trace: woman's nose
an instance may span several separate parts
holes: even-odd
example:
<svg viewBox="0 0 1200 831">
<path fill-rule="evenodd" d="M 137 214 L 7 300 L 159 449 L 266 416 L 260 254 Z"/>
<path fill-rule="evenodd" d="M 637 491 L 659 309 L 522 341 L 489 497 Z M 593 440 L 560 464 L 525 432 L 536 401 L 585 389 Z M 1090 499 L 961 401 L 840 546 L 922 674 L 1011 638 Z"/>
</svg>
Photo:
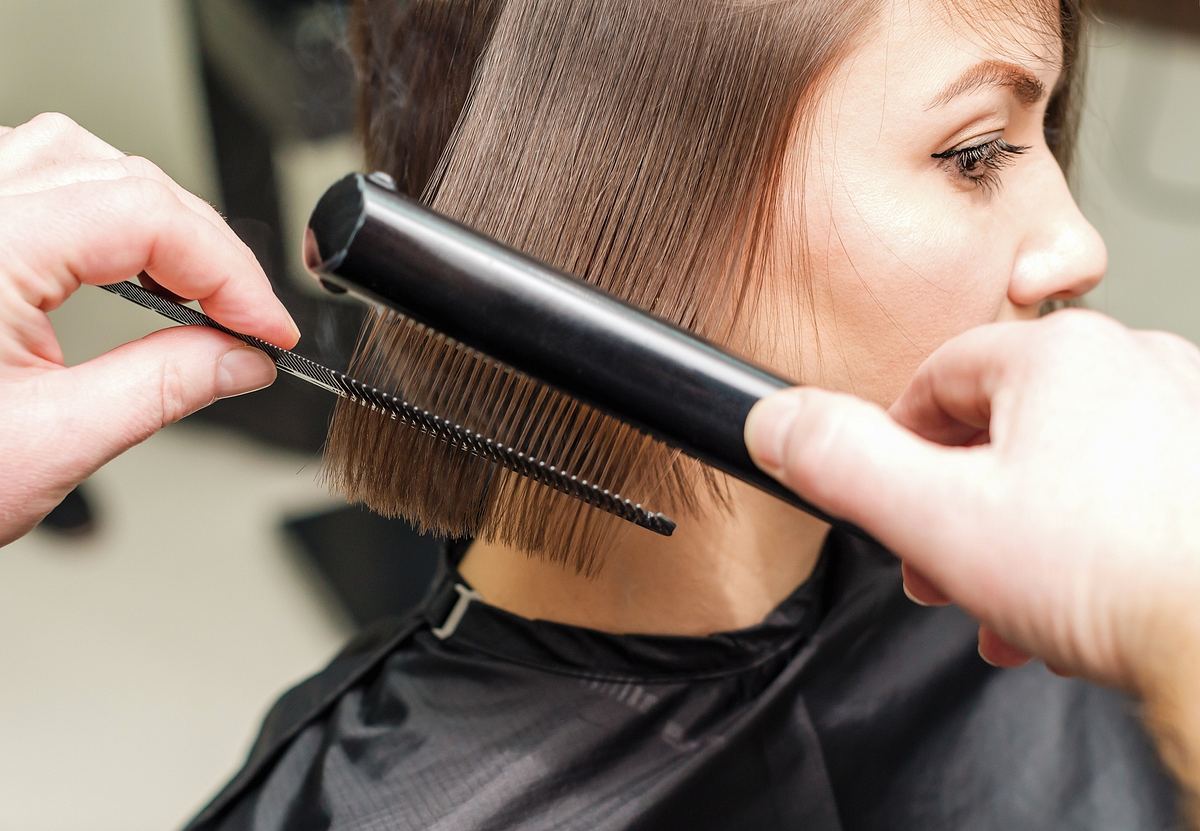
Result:
<svg viewBox="0 0 1200 831">
<path fill-rule="evenodd" d="M 1009 288 L 1009 299 L 1017 306 L 1036 306 L 1047 300 L 1075 298 L 1087 293 L 1101 281 L 1107 268 L 1107 249 L 1101 236 L 1082 214 L 1059 173 L 1054 195 L 1043 193 L 1040 206 L 1035 206 L 1027 215 L 1030 227 L 1016 260 Z"/>
</svg>

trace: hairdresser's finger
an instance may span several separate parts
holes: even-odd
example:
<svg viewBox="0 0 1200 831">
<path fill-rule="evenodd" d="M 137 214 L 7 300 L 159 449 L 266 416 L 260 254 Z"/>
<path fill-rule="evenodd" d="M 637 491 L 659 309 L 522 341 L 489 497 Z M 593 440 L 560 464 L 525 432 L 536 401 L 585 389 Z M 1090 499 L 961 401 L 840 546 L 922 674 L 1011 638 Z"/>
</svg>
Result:
<svg viewBox="0 0 1200 831">
<path fill-rule="evenodd" d="M 991 419 L 993 398 L 1003 381 L 1014 370 L 1014 348 L 1019 345 L 1022 333 L 1017 324 L 997 324 L 972 330 L 946 343 L 926 360 L 889 411 L 895 421 L 924 438 L 941 444 L 958 446 L 974 444 L 987 435 Z"/>
<path fill-rule="evenodd" d="M 962 511 L 954 509 L 978 481 L 974 451 L 941 448 L 917 437 L 897 424 L 879 407 L 850 396 L 809 388 L 797 388 L 778 393 L 758 403 L 750 413 L 745 429 L 747 446 L 755 462 L 794 491 L 834 515 L 864 528 L 891 549 L 902 554 L 921 546 L 943 550 L 970 540 L 971 527 Z"/>
<path fill-rule="evenodd" d="M 130 177 L 149 179 L 165 186 L 187 207 L 210 223 L 241 251 L 247 260 L 257 263 L 251 251 L 210 204 L 181 186 L 156 165 L 143 157 L 118 154 L 114 157 L 70 162 L 42 167 L 0 180 L 0 197 L 32 193 L 89 181 L 114 181 Z M 261 269 L 255 268 L 255 272 L 262 273 Z M 262 280 L 268 279 L 262 274 Z"/>
<path fill-rule="evenodd" d="M 1129 333 L 1154 354 L 1160 356 L 1164 366 L 1171 365 L 1177 366 L 1180 372 L 1200 367 L 1200 350 L 1195 343 L 1174 333 L 1162 331 L 1140 331 Z"/>
<path fill-rule="evenodd" d="M 943 606 L 951 603 L 951 599 L 947 596 L 922 572 L 908 562 L 903 562 L 901 567 L 903 590 L 908 598 L 919 605 L 926 606 Z"/>
<path fill-rule="evenodd" d="M 0 178 L 69 160 L 117 158 L 124 154 L 61 113 L 43 113 L 0 136 Z"/>
<path fill-rule="evenodd" d="M 27 192 L 84 181 L 123 178 L 128 175 L 150 178 L 169 187 L 183 203 L 218 227 L 253 260 L 253 255 L 211 205 L 183 188 L 156 165 L 145 158 L 124 153 L 83 128 L 61 113 L 43 113 L 15 130 L 10 129 L 21 140 L 0 154 L 0 176 L 7 170 L 12 174 L 0 181 L 0 194 Z"/>
<path fill-rule="evenodd" d="M 23 221 L 19 230 L 10 223 L 0 228 L 0 250 L 5 250 L 18 289 L 30 304 L 47 311 L 59 305 L 80 283 L 108 284 L 146 271 L 157 282 L 177 295 L 199 300 L 206 313 L 228 327 L 289 348 L 299 339 L 298 329 L 256 266 L 214 226 L 185 207 L 169 188 L 150 180 L 132 178 L 109 182 L 86 182 L 35 194 L 0 199 L 0 211 L 20 211 Z"/>
<path fill-rule="evenodd" d="M 980 626 L 978 637 L 978 649 L 980 657 L 990 665 L 1001 668 L 1016 668 L 1024 665 L 1031 660 L 1030 654 L 1015 646 L 991 629 L 985 626 Z"/>
<path fill-rule="evenodd" d="M 77 366 L 43 374 L 41 397 L 52 405 L 48 408 L 49 427 L 41 430 L 41 439 L 53 445 L 46 451 L 62 461 L 64 486 L 91 473 L 112 458 L 166 426 L 222 398 L 246 393 L 269 385 L 276 377 L 275 365 L 264 353 L 207 327 L 179 327 L 159 331 Z M 63 402 L 77 402 L 71 406 L 63 406 Z"/>
</svg>

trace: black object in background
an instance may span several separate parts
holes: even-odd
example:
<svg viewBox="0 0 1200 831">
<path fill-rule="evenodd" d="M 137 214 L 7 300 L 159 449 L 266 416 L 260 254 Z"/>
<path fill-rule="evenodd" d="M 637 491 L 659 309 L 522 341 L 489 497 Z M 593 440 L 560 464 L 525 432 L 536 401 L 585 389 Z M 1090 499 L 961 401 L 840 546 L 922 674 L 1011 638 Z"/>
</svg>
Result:
<svg viewBox="0 0 1200 831">
<path fill-rule="evenodd" d="M 302 228 L 286 228 L 278 175 L 280 150 L 348 135 L 353 131 L 354 77 L 345 37 L 346 0 L 189 0 L 221 194 L 220 207 L 234 229 L 254 252 L 304 335 L 298 352 L 340 370 L 347 366 L 365 308 L 355 301 L 340 302 L 306 289 L 313 277 L 289 272 L 288 246 L 300 244 Z M 284 522 L 284 526 L 353 620 L 362 624 L 388 614 L 406 612 L 422 596 L 433 573 L 437 542 L 419 536 L 401 521 L 386 520 L 356 507 Z M 322 445 L 335 399 L 319 389 L 286 378 L 260 393 L 220 401 L 193 417 L 236 430 L 273 445 L 315 453 Z"/>
<path fill-rule="evenodd" d="M 303 289 L 312 277 L 288 273 L 288 246 L 299 246 L 301 228 L 284 228 L 280 189 L 276 174 L 278 149 L 349 134 L 353 127 L 353 70 L 345 48 L 344 3 L 338 0 L 191 0 L 192 18 L 199 48 L 200 67 L 221 192 L 220 207 L 233 228 L 254 252 L 305 336 L 298 351 L 322 363 L 339 368 L 346 367 L 364 311 L 358 304 L 332 302 Z M 321 447 L 334 402 L 322 393 L 285 380 L 260 393 L 221 401 L 196 416 L 241 431 L 270 444 L 313 452 Z"/>
<path fill-rule="evenodd" d="M 66 536 L 79 537 L 87 535 L 96 529 L 95 512 L 86 494 L 85 485 L 81 483 L 67 495 L 41 522 L 38 528 Z"/>
<path fill-rule="evenodd" d="M 408 613 L 420 602 L 433 579 L 442 542 L 438 539 L 418 534 L 402 521 L 386 519 L 358 507 L 345 507 L 327 513 L 288 520 L 283 527 L 299 544 L 300 553 L 314 566 L 355 624 L 361 628 L 383 617 Z"/>
</svg>

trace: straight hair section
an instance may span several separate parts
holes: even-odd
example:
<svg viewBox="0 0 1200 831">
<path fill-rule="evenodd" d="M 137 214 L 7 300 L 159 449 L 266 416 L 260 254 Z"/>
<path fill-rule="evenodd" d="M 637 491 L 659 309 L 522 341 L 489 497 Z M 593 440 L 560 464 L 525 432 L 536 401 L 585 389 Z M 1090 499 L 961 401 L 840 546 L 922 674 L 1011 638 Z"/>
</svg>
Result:
<svg viewBox="0 0 1200 831">
<path fill-rule="evenodd" d="M 360 124 L 370 167 L 393 174 L 404 191 L 443 213 L 734 351 L 747 348 L 755 306 L 761 296 L 783 162 L 789 147 L 804 147 L 811 109 L 829 73 L 879 13 L 880 0 L 354 0 L 351 39 L 360 74 Z M 350 372 L 381 388 L 399 391 L 411 402 L 680 519 L 725 505 L 723 476 L 589 408 L 391 313 L 376 311 L 364 327 Z M 602 550 L 619 534 L 647 532 L 344 401 L 336 409 L 327 444 L 326 475 L 334 489 L 386 516 L 403 516 L 426 532 L 494 540 L 590 573 L 599 568 Z"/>
</svg>

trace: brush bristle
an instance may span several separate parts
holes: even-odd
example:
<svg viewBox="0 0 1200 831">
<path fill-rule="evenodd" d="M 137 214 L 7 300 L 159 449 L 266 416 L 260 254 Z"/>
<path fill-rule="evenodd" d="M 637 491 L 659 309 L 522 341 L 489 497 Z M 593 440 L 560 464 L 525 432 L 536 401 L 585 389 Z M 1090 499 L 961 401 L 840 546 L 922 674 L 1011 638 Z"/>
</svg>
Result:
<svg viewBox="0 0 1200 831">
<path fill-rule="evenodd" d="M 669 512 L 694 512 L 699 494 L 716 489 L 716 476 L 702 466 L 632 428 L 396 314 L 375 312 L 350 373 L 382 388 L 404 390 L 407 399 L 447 419 L 461 423 L 607 489 L 620 492 Z M 403 517 L 425 532 L 451 537 L 481 537 L 509 544 L 589 574 L 598 569 L 600 543 L 626 533 L 646 533 L 611 515 L 592 509 L 561 493 L 391 421 L 386 416 L 350 402 L 339 402 L 327 443 L 325 477 L 331 488 L 385 516 Z"/>
</svg>

